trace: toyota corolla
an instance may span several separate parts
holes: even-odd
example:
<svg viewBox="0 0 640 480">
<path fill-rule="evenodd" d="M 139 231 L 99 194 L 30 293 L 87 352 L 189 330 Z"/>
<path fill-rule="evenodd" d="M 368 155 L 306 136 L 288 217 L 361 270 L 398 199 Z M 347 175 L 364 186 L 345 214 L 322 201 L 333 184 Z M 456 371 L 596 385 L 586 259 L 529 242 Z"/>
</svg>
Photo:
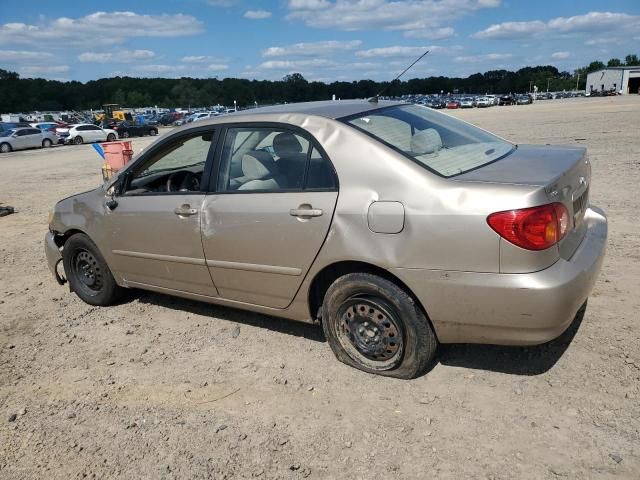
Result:
<svg viewBox="0 0 640 480">
<path fill-rule="evenodd" d="M 604 212 L 590 205 L 591 165 L 583 147 L 516 145 L 459 120 L 424 107 L 393 102 L 345 101 L 280 105 L 229 115 L 183 126 L 157 140 L 109 182 L 93 190 L 61 200 L 52 211 L 45 249 L 51 271 L 85 302 L 103 307 L 115 303 L 126 288 L 143 289 L 320 325 L 337 359 L 366 372 L 412 379 L 429 368 L 439 343 L 463 342 L 520 345 L 540 344 L 561 335 L 585 304 L 598 275 L 605 252 L 607 224 Z"/>
</svg>

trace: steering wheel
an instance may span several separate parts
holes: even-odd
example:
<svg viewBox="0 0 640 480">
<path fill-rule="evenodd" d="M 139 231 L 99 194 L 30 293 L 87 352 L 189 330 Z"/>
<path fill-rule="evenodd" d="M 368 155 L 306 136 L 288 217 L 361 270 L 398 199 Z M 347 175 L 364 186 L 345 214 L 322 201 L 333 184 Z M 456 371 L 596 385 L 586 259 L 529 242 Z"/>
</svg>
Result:
<svg viewBox="0 0 640 480">
<path fill-rule="evenodd" d="M 166 183 L 166 192 L 179 191 L 200 191 L 200 180 L 198 175 L 190 171 L 185 170 L 183 171 L 177 171 L 170 174 Z"/>
</svg>

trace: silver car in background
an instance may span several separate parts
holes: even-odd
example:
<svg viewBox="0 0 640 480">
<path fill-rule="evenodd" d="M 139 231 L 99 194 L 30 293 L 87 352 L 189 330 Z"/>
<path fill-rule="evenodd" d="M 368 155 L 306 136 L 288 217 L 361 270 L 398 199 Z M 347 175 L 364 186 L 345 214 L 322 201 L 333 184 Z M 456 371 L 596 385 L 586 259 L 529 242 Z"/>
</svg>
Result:
<svg viewBox="0 0 640 480">
<path fill-rule="evenodd" d="M 157 140 L 106 185 L 59 201 L 52 212 L 45 246 L 49 267 L 60 283 L 68 281 L 72 290 L 87 303 L 104 306 L 117 302 L 125 288 L 139 288 L 321 325 L 329 344 L 340 361 L 367 372 L 412 379 L 429 368 L 439 343 L 463 342 L 526 345 L 542 343 L 559 336 L 582 311 L 597 277 L 605 254 L 607 223 L 604 213 L 589 204 L 591 167 L 584 147 L 516 145 L 452 117 L 423 107 L 394 102 L 344 101 L 282 105 L 251 110 L 186 125 Z"/>
<path fill-rule="evenodd" d="M 33 148 L 48 148 L 58 143 L 58 137 L 52 132 L 40 130 L 39 128 L 31 127 L 29 128 L 18 128 L 0 132 L 0 153 L 7 153 L 12 151 Z"/>
</svg>

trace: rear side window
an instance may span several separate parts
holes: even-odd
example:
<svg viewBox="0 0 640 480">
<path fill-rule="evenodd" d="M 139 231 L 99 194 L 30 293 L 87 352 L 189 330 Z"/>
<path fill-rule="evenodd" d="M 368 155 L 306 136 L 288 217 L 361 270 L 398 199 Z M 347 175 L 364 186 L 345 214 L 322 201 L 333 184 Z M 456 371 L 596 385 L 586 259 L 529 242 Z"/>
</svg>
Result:
<svg viewBox="0 0 640 480">
<path fill-rule="evenodd" d="M 309 138 L 300 133 L 278 128 L 254 127 L 228 128 L 224 139 L 217 190 L 221 192 L 257 192 L 298 191 L 313 189 L 335 189 L 337 185 L 334 172 L 330 163 L 313 145 Z"/>
</svg>

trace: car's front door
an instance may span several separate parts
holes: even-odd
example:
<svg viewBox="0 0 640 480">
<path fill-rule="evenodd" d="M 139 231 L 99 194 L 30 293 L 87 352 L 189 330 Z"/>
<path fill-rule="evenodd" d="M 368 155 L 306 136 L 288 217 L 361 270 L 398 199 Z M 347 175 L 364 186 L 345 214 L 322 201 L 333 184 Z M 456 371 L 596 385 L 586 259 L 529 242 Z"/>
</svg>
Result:
<svg viewBox="0 0 640 480">
<path fill-rule="evenodd" d="M 207 195 L 203 206 L 202 237 L 206 260 L 221 298 L 276 308 L 285 308 L 292 300 L 325 240 L 331 223 L 338 194 L 337 180 L 333 167 L 316 142 L 303 131 L 277 127 L 238 127 L 229 127 L 221 138 L 217 154 L 217 179 L 214 193 Z"/>
<path fill-rule="evenodd" d="M 28 134 L 28 129 L 21 129 L 16 131 L 14 138 L 13 136 L 12 148 L 15 150 L 30 148 L 30 138 Z"/>
<path fill-rule="evenodd" d="M 210 128 L 171 136 L 141 157 L 126 176 L 124 191 L 115 198 L 117 205 L 111 210 L 105 208 L 105 231 L 109 231 L 110 267 L 121 275 L 130 285 L 159 287 L 171 291 L 180 291 L 209 296 L 218 296 L 205 262 L 200 233 L 200 224 L 203 217 L 202 206 L 206 191 L 204 178 L 208 179 L 205 169 L 212 161 L 214 131 Z"/>
<path fill-rule="evenodd" d="M 95 142 L 104 141 L 106 140 L 106 134 L 100 127 L 93 125 L 87 127 L 87 132 L 90 136 L 91 141 Z"/>
</svg>

